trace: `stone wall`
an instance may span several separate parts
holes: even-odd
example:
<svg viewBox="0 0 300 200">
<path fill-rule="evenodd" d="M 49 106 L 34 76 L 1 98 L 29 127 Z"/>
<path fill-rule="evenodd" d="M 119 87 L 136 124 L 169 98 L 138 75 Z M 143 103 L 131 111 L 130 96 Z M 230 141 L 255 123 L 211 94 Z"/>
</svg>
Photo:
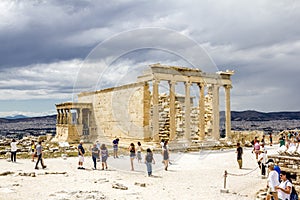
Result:
<svg viewBox="0 0 300 200">
<path fill-rule="evenodd" d="M 143 114 L 149 112 L 149 95 L 147 95 L 148 90 L 148 86 L 143 83 L 136 83 L 108 89 L 101 90 L 92 93 L 84 94 L 80 94 L 78 97 L 78 101 L 82 103 L 93 103 L 93 112 L 91 116 L 94 116 L 94 122 L 97 128 L 95 137 L 114 137 L 127 138 L 144 139 L 144 132 L 149 132 L 149 124 L 145 123 L 145 118 L 148 118 Z"/>
</svg>

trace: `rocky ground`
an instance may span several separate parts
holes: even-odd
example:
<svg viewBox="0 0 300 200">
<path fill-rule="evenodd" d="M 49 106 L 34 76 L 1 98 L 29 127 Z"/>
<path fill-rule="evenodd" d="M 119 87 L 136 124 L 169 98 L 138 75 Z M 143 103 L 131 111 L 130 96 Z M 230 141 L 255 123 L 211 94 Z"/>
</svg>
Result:
<svg viewBox="0 0 300 200">
<path fill-rule="evenodd" d="M 171 164 L 168 171 L 163 170 L 162 157 L 158 154 L 155 155 L 156 163 L 154 166 L 153 178 L 146 175 L 146 167 L 144 163 L 139 163 L 135 159 L 135 172 L 130 171 L 130 163 L 129 158 L 125 153 L 117 159 L 110 157 L 108 160 L 109 170 L 92 170 L 92 161 L 91 157 L 86 157 L 84 165 L 86 170 L 77 170 L 77 157 L 45 159 L 46 169 L 34 170 L 34 163 L 29 159 L 17 159 L 17 163 L 13 163 L 9 162 L 5 159 L 0 159 L 0 199 L 24 200 L 33 199 L 59 199 L 63 200 L 72 199 L 217 199 L 244 200 L 256 199 L 256 192 L 266 186 L 266 179 L 261 179 L 255 158 L 250 148 L 244 148 L 244 165 L 243 169 L 238 169 L 236 158 L 236 154 L 234 149 L 218 150 L 204 150 L 199 152 L 187 153 L 181 153 L 179 152 L 171 154 Z M 226 188 L 224 188 L 224 172 L 226 169 L 229 174 L 226 180 Z M 275 147 L 268 147 L 270 153 L 275 152 Z"/>
</svg>

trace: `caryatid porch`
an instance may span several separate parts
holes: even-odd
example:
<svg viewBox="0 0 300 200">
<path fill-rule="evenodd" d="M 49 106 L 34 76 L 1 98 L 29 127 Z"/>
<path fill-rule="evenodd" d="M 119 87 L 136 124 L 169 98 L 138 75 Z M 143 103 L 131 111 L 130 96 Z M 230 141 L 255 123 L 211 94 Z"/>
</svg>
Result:
<svg viewBox="0 0 300 200">
<path fill-rule="evenodd" d="M 212 74 L 205 73 L 198 69 L 189 68 L 174 66 L 166 66 L 158 64 L 150 65 L 150 70 L 146 71 L 143 75 L 138 77 L 138 82 L 152 82 L 152 130 L 149 137 L 155 141 L 159 141 L 159 85 L 161 81 L 167 81 L 169 84 L 169 103 L 170 109 L 169 113 L 170 119 L 170 134 L 169 139 L 171 140 L 175 139 L 176 135 L 175 106 L 175 87 L 177 83 L 182 82 L 185 84 L 185 121 L 184 140 L 191 141 L 191 124 L 190 116 L 191 112 L 190 91 L 192 84 L 198 85 L 199 89 L 199 101 L 198 105 L 199 115 L 198 114 L 199 119 L 198 130 L 199 140 L 203 140 L 205 136 L 205 89 L 211 90 L 212 96 L 212 137 L 217 140 L 220 138 L 219 91 L 220 87 L 224 87 L 225 91 L 225 132 L 226 136 L 230 134 L 231 128 L 230 90 L 232 87 L 231 77 L 234 73 L 233 71 L 219 72 Z"/>
<path fill-rule="evenodd" d="M 79 103 L 65 102 L 67 103 L 56 104 L 57 113 L 57 117 L 56 132 L 57 133 L 56 138 L 59 141 L 74 141 L 78 140 L 82 138 L 86 135 L 90 135 L 92 131 L 92 127 L 94 127 L 94 124 L 92 119 L 92 115 L 93 107 L 91 103 Z"/>
</svg>

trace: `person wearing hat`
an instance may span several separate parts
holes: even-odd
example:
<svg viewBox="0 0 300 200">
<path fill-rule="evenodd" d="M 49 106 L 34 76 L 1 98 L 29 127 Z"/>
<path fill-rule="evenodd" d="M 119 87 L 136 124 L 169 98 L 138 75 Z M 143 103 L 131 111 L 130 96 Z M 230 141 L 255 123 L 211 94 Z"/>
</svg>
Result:
<svg viewBox="0 0 300 200">
<path fill-rule="evenodd" d="M 280 175 L 281 171 L 280 167 L 278 165 L 274 165 L 274 170 L 278 173 L 278 177 Z M 275 163 L 273 159 L 271 158 L 267 160 L 269 161 L 266 162 L 266 165 L 269 165 L 267 164 L 271 162 Z M 279 183 L 280 181 L 280 176 L 279 178 Z"/>
<path fill-rule="evenodd" d="M 268 190 L 266 200 L 271 200 L 271 196 L 272 198 L 273 196 L 274 200 L 278 200 L 278 194 L 276 188 L 280 183 L 279 182 L 279 176 L 277 172 L 274 169 L 275 164 L 273 162 L 269 162 L 268 165 L 269 174 L 268 175 L 267 184 Z"/>
<path fill-rule="evenodd" d="M 259 150 L 260 152 L 258 158 L 258 162 L 259 166 L 261 169 L 261 173 L 262 177 L 265 177 L 266 175 L 266 169 L 267 155 L 267 151 L 264 147 L 264 145 L 261 146 L 263 147 Z"/>
</svg>

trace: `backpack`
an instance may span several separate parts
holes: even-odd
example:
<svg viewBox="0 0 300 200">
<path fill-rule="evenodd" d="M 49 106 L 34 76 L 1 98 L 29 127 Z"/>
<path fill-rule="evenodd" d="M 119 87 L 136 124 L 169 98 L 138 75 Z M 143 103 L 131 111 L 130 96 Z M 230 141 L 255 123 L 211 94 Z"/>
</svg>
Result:
<svg viewBox="0 0 300 200">
<path fill-rule="evenodd" d="M 293 185 L 292 187 L 292 191 L 290 195 L 290 200 L 298 200 L 298 195 Z"/>
</svg>

